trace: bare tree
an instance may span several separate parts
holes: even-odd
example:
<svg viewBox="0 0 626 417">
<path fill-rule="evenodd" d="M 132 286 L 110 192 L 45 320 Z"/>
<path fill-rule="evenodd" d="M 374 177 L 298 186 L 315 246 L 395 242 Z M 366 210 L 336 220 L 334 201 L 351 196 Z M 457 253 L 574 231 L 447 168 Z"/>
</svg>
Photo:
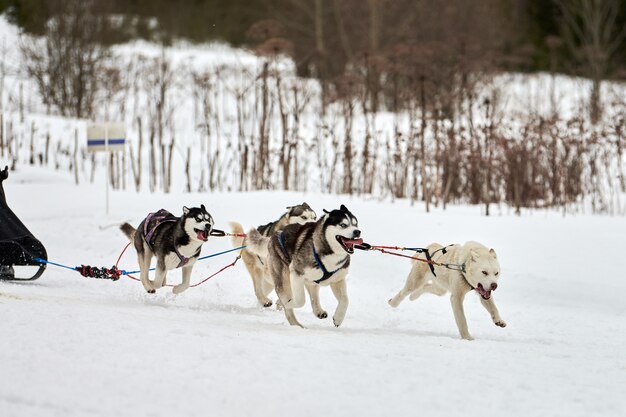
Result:
<svg viewBox="0 0 626 417">
<path fill-rule="evenodd" d="M 568 47 L 583 67 L 584 75 L 588 76 L 592 82 L 589 105 L 590 119 L 595 124 L 602 116 L 601 94 L 601 82 L 608 76 L 614 61 L 614 57 L 626 34 L 626 27 L 619 27 L 617 21 L 623 2 L 622 0 L 556 0 L 563 15 L 562 27 L 563 37 Z"/>
<path fill-rule="evenodd" d="M 53 0 L 57 14 L 47 22 L 43 40 L 27 37 L 23 38 L 20 47 L 24 60 L 27 74 L 35 81 L 45 105 L 55 108 L 62 115 L 80 118 L 93 116 L 95 95 L 100 87 L 99 72 L 108 53 L 108 49 L 99 44 L 106 25 L 106 17 L 99 8 L 101 3 L 91 0 Z"/>
</svg>

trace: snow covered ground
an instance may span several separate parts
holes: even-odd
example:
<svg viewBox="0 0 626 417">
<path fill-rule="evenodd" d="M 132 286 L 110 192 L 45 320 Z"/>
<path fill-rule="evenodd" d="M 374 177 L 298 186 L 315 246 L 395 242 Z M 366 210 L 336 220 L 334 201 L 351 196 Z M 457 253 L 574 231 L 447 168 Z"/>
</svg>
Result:
<svg viewBox="0 0 626 417">
<path fill-rule="evenodd" d="M 350 306 L 344 325 L 335 329 L 330 319 L 318 320 L 307 306 L 296 313 L 307 329 L 289 327 L 282 312 L 259 307 L 242 263 L 204 284 L 175 297 L 165 289 L 154 295 L 144 294 L 140 284 L 125 278 L 117 282 L 84 279 L 76 273 L 51 266 L 40 280 L 30 283 L 0 282 L 0 416 L 333 416 L 421 415 L 426 416 L 618 416 L 626 414 L 626 356 L 626 316 L 623 239 L 626 234 L 626 218 L 578 216 L 565 218 L 555 213 L 535 212 L 517 217 L 505 211 L 485 218 L 477 207 L 458 207 L 425 215 L 423 208 L 400 200 L 393 204 L 331 195 L 279 193 L 153 195 L 115 192 L 110 216 L 104 214 L 101 186 L 75 186 L 67 175 L 23 166 L 4 183 L 10 206 L 47 248 L 50 259 L 65 264 L 111 265 L 127 241 L 115 225 L 124 221 L 139 222 L 148 212 L 163 207 L 179 214 L 182 205 L 206 204 L 221 228 L 234 219 L 250 227 L 276 218 L 286 206 L 306 200 L 320 213 L 344 203 L 358 216 L 366 241 L 379 244 L 424 245 L 435 240 L 445 244 L 475 239 L 497 249 L 503 271 L 495 298 L 508 328 L 494 326 L 473 293 L 465 300 L 469 326 L 476 341 L 459 340 L 448 299 L 427 295 L 394 311 L 386 302 L 402 285 L 410 266 L 406 260 L 375 253 L 355 253 L 348 283 Z M 231 254 L 196 265 L 192 280 L 196 281 L 233 260 Z M 203 255 L 231 247 L 228 240 L 215 238 L 203 249 Z M 322 302 L 330 313 L 336 304 L 329 289 L 322 289 Z M 136 269 L 133 253 L 124 258 L 123 269 Z M 178 270 L 170 275 L 170 282 L 180 279 Z"/>
</svg>

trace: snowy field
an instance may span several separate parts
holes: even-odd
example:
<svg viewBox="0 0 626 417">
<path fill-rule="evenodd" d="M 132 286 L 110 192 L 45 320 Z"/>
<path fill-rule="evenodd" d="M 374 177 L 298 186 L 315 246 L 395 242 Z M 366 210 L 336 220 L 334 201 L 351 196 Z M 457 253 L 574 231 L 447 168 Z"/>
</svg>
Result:
<svg viewBox="0 0 626 417">
<path fill-rule="evenodd" d="M 247 227 L 275 219 L 286 206 L 306 200 L 319 212 L 345 204 L 358 216 L 366 241 L 377 244 L 424 245 L 434 241 L 448 243 L 478 240 L 497 249 L 503 273 L 495 298 L 507 327 L 495 327 L 473 293 L 465 299 L 469 328 L 476 340 L 469 342 L 459 338 L 448 299 L 427 295 L 414 302 L 405 301 L 396 311 L 385 303 L 403 284 L 410 265 L 406 260 L 377 253 L 356 252 L 348 282 L 350 306 L 342 328 L 313 316 L 308 305 L 296 313 L 306 329 L 289 327 L 282 312 L 258 307 L 243 263 L 175 298 L 167 289 L 148 296 L 139 284 L 126 278 L 116 282 L 85 279 L 76 273 L 51 266 L 40 280 L 30 283 L 0 282 L 0 416 L 391 416 L 623 416 L 626 411 L 626 354 L 626 314 L 623 239 L 626 234 L 626 219 L 605 217 L 563 217 L 555 213 L 535 212 L 516 217 L 504 210 L 489 218 L 482 216 L 478 207 L 454 208 L 425 215 L 423 208 L 400 201 L 393 204 L 338 196 L 286 193 L 140 195 L 133 193 L 113 193 L 111 215 L 103 214 L 104 193 L 100 185 L 76 187 L 69 176 L 23 166 L 4 183 L 9 204 L 47 248 L 50 260 L 66 264 L 111 265 L 127 241 L 115 225 L 127 220 L 136 224 L 149 212 L 162 207 L 179 214 L 182 206 L 206 204 L 220 228 L 235 219 Z M 195 266 L 193 283 L 233 260 L 232 253 Z M 212 238 L 202 254 L 230 248 L 228 239 Z M 328 287 L 322 290 L 322 304 L 331 313 L 336 304 Z M 128 253 L 120 267 L 135 270 L 134 254 Z M 179 280 L 179 271 L 170 274 L 170 282 Z"/>
</svg>

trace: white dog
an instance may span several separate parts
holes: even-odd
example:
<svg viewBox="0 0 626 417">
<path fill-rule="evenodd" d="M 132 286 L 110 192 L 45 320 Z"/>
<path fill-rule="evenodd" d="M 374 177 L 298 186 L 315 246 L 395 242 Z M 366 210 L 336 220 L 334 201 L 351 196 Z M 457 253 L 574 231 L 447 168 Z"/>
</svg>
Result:
<svg viewBox="0 0 626 417">
<path fill-rule="evenodd" d="M 451 264 L 452 269 L 441 266 L 434 266 L 436 275 L 434 277 L 427 262 L 415 261 L 403 289 L 388 302 L 392 307 L 396 307 L 410 294 L 410 300 L 415 300 L 422 294 L 427 292 L 442 296 L 450 291 L 452 308 L 458 329 L 462 338 L 468 340 L 474 340 L 469 332 L 463 306 L 465 295 L 473 289 L 478 293 L 482 304 L 490 314 L 494 324 L 500 327 L 505 327 L 507 323 L 501 318 L 492 296 L 491 292 L 496 290 L 500 271 L 500 267 L 494 249 L 489 249 L 477 242 L 468 242 L 463 245 L 452 245 L 445 248 L 439 244 L 431 244 L 428 249 L 434 260 L 439 263 Z"/>
</svg>

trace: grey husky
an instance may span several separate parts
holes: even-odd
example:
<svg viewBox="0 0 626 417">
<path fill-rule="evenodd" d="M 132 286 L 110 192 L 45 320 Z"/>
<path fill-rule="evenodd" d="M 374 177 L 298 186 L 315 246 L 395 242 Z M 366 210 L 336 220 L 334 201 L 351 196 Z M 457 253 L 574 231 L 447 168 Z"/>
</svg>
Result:
<svg viewBox="0 0 626 417">
<path fill-rule="evenodd" d="M 319 317 L 325 315 L 319 304 L 319 287 L 329 285 L 339 303 L 332 319 L 336 327 L 341 326 L 347 311 L 348 299 L 345 279 L 350 265 L 350 255 L 354 253 L 354 246 L 362 244 L 361 232 L 358 228 L 358 219 L 342 204 L 339 210 L 325 211 L 325 215 L 315 222 L 301 225 L 296 224 L 288 225 L 281 231 L 274 234 L 270 237 L 265 237 L 254 228 L 248 233 L 247 242 L 249 251 L 267 260 L 269 271 L 273 279 L 276 292 L 284 309 L 287 320 L 292 325 L 303 327 L 296 319 L 293 309 L 302 307 L 305 302 L 305 286 L 309 291 L 313 311 Z"/>
<path fill-rule="evenodd" d="M 189 288 L 190 278 L 193 266 L 199 256 L 202 244 L 207 241 L 213 229 L 214 222 L 212 217 L 207 211 L 204 205 L 192 208 L 183 207 L 183 215 L 179 218 L 162 209 L 154 213 L 150 213 L 147 218 L 142 221 L 137 229 L 125 222 L 120 228 L 133 243 L 138 255 L 141 282 L 148 293 L 153 293 L 166 284 L 167 271 L 177 268 L 182 268 L 182 283 L 173 287 L 173 293 L 178 294 Z M 149 272 L 152 256 L 157 257 L 155 280 L 149 280 Z"/>
<path fill-rule="evenodd" d="M 253 282 L 254 291 L 259 303 L 265 307 L 270 307 L 273 302 L 267 297 L 274 288 L 274 284 L 266 267 L 268 263 L 266 259 L 254 254 L 244 248 L 241 253 L 242 258 L 251 277 Z M 269 237 L 280 231 L 286 226 L 290 224 L 302 224 L 310 222 L 315 222 L 317 215 L 305 201 L 303 204 L 288 207 L 286 212 L 276 221 L 255 228 L 262 236 Z M 234 222 L 230 222 L 231 229 L 234 234 L 243 234 L 244 230 L 241 224 Z M 232 237 L 233 247 L 237 247 L 244 244 L 244 238 L 240 237 Z"/>
</svg>

